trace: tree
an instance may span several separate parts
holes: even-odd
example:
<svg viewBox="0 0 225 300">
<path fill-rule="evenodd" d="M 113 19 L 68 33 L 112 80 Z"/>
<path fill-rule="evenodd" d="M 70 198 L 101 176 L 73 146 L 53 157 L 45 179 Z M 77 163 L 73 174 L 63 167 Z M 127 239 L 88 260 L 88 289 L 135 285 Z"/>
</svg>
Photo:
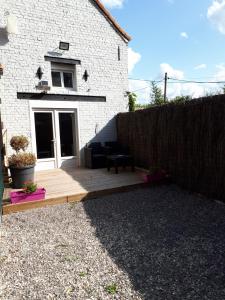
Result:
<svg viewBox="0 0 225 300">
<path fill-rule="evenodd" d="M 178 103 L 182 103 L 192 100 L 192 97 L 189 95 L 185 95 L 187 96 L 181 95 L 183 96 L 177 96 L 169 102 Z"/>
<path fill-rule="evenodd" d="M 222 90 L 222 94 L 225 94 L 225 85 L 221 88 Z"/>
<path fill-rule="evenodd" d="M 165 103 L 164 100 L 163 92 L 162 92 L 161 88 L 157 86 L 157 85 L 154 81 L 152 82 L 151 83 L 151 104 L 156 105 L 161 105 Z"/>
<path fill-rule="evenodd" d="M 137 98 L 137 95 L 134 93 L 129 93 L 129 104 L 128 102 L 129 107 L 129 111 L 131 112 L 135 111 L 136 102 Z"/>
</svg>

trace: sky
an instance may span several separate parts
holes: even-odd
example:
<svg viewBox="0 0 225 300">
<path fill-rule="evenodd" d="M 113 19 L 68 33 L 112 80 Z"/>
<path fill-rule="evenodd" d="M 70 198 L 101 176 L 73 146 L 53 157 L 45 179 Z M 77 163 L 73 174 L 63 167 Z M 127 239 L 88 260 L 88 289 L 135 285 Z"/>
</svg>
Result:
<svg viewBox="0 0 225 300">
<path fill-rule="evenodd" d="M 225 0 L 112 0 L 102 0 L 102 2 L 128 34 L 132 36 L 132 40 L 129 44 L 129 65 L 130 91 L 138 93 L 138 103 L 148 103 L 150 100 L 150 90 L 149 85 L 152 80 L 159 81 L 163 79 L 166 71 L 169 77 L 180 80 L 208 82 L 209 81 L 225 81 Z M 172 99 L 176 96 L 185 95 L 190 95 L 195 98 L 220 89 L 225 84 L 199 83 L 182 83 L 179 81 L 174 82 L 170 79 L 168 82 L 168 97 Z M 157 84 L 163 89 L 163 82 Z M 130 80 L 132 79 L 142 79 L 140 80 Z"/>
</svg>

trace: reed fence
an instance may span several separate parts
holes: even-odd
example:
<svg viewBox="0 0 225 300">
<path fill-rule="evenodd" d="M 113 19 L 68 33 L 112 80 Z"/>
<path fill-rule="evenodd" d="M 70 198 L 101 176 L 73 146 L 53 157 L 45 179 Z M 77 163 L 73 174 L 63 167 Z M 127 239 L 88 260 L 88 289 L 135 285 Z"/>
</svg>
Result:
<svg viewBox="0 0 225 300">
<path fill-rule="evenodd" d="M 158 106 L 129 113 L 122 113 L 117 116 L 117 129 L 119 142 L 124 146 L 129 146 L 130 150 L 134 157 L 136 165 L 145 168 L 158 167 L 168 171 L 176 183 L 190 190 L 225 201 L 225 94 L 216 96 L 197 99 L 184 104 L 169 104 L 162 106 Z"/>
</svg>

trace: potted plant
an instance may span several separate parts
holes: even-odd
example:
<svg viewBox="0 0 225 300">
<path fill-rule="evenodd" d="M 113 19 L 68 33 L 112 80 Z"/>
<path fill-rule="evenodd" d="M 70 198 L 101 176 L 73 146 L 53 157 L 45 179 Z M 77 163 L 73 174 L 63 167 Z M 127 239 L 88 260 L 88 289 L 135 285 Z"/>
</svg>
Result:
<svg viewBox="0 0 225 300">
<path fill-rule="evenodd" d="M 30 181 L 25 183 L 23 188 L 21 191 L 13 192 L 10 193 L 11 203 L 14 204 L 19 203 L 32 201 L 43 200 L 45 199 L 45 195 L 46 191 L 44 188 L 37 188 L 37 184 L 33 183 L 35 182 Z"/>
<path fill-rule="evenodd" d="M 24 136 L 23 135 L 19 136 L 15 136 L 11 138 L 10 143 L 12 149 L 17 153 L 12 155 L 8 158 L 8 163 L 12 179 L 12 184 L 13 188 L 22 188 L 24 184 L 24 182 L 31 181 L 33 182 L 34 178 L 34 169 L 36 161 L 36 158 L 34 154 L 26 152 L 27 146 L 28 148 L 29 143 L 28 139 Z"/>
</svg>

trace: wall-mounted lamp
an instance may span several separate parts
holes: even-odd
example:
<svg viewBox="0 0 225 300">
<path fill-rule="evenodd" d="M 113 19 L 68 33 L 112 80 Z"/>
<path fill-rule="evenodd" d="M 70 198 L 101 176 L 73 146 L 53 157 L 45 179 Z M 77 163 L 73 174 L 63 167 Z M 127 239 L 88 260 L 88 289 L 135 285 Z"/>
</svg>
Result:
<svg viewBox="0 0 225 300">
<path fill-rule="evenodd" d="M 70 44 L 66 42 L 61 42 L 60 40 L 59 47 L 60 50 L 68 51 L 70 46 Z"/>
<path fill-rule="evenodd" d="M 83 79 L 86 81 L 87 81 L 90 75 L 89 75 L 87 70 L 86 69 L 83 75 Z"/>
<path fill-rule="evenodd" d="M 40 66 L 37 70 L 36 75 L 37 76 L 39 80 L 41 80 L 44 73 L 43 72 L 41 67 Z"/>
<path fill-rule="evenodd" d="M 18 32 L 17 21 L 17 17 L 11 14 L 9 14 L 7 18 L 7 21 L 6 30 L 8 34 L 17 34 Z"/>
</svg>

